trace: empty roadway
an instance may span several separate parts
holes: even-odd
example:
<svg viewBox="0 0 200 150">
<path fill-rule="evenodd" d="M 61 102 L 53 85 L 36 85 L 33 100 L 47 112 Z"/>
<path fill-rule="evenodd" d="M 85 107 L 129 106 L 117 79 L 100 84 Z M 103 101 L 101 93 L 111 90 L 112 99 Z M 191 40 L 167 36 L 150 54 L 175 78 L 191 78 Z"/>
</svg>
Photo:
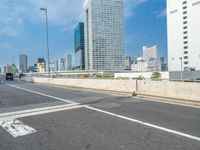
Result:
<svg viewBox="0 0 200 150">
<path fill-rule="evenodd" d="M 46 150 L 83 149 L 116 150 L 120 149 L 141 150 L 145 149 L 150 150 L 156 150 L 154 149 L 165 150 L 191 149 L 200 150 L 200 109 L 196 108 L 150 101 L 129 97 L 113 95 L 102 92 L 98 92 L 81 89 L 58 87 L 13 81 L 0 85 L 0 116 L 5 113 L 18 112 L 25 110 L 30 110 L 37 108 L 46 108 L 54 106 L 59 106 L 71 104 L 83 106 L 71 109 L 43 112 L 33 115 L 22 115 L 16 118 L 34 129 L 38 132 L 32 134 L 14 138 L 4 129 L 0 127 L 0 150 L 10 150 L 37 149 Z"/>
</svg>

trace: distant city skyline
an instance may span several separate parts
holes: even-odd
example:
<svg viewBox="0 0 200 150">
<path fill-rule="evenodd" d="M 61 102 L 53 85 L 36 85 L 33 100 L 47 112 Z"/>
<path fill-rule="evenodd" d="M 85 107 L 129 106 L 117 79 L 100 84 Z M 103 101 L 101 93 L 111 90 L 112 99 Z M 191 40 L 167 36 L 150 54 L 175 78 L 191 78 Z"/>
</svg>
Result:
<svg viewBox="0 0 200 150">
<path fill-rule="evenodd" d="M 44 57 L 46 60 L 45 29 L 45 21 L 44 14 L 40 12 L 39 7 L 47 7 L 49 11 L 49 27 L 50 49 L 50 60 L 53 61 L 63 56 L 63 54 L 68 53 L 74 54 L 74 48 L 73 31 L 78 22 L 83 21 L 83 0 L 80 0 L 56 2 L 45 0 L 37 0 L 33 1 L 29 0 L 21 0 L 20 3 L 9 0 L 0 0 L 0 14 L 1 18 L 0 31 L 0 49 L 1 53 L 0 58 L 0 65 L 12 64 L 14 59 L 15 64 L 18 66 L 18 56 L 22 53 L 28 55 L 28 65 L 33 65 L 37 60 L 37 58 Z M 166 17 L 165 15 L 166 5 L 166 0 L 138 0 L 134 1 L 130 0 L 125 0 L 125 9 L 126 35 L 125 37 L 126 55 L 131 56 L 139 56 L 142 52 L 142 46 L 147 45 L 147 46 L 158 45 L 160 52 L 159 56 L 164 56 L 166 59 L 167 53 Z"/>
</svg>

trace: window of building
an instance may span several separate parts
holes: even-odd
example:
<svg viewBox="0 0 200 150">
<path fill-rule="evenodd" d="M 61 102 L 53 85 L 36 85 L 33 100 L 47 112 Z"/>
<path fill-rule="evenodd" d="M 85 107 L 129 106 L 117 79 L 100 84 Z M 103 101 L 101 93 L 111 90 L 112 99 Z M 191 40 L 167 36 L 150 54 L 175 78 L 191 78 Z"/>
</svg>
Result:
<svg viewBox="0 0 200 150">
<path fill-rule="evenodd" d="M 182 5 L 183 3 L 183 5 L 188 3 L 186 2 L 188 1 L 183 1 Z"/>
<path fill-rule="evenodd" d="M 187 6 L 184 6 L 183 9 L 187 9 Z"/>
<path fill-rule="evenodd" d="M 197 1 L 193 3 L 192 6 L 200 5 L 200 1 Z"/>
<path fill-rule="evenodd" d="M 182 38 L 187 39 L 188 39 L 188 36 L 185 36 Z"/>
<path fill-rule="evenodd" d="M 189 32 L 185 31 L 184 30 L 183 34 L 187 34 Z"/>
<path fill-rule="evenodd" d="M 187 65 L 188 63 L 189 62 L 185 61 L 184 64 Z"/>
<path fill-rule="evenodd" d="M 188 44 L 188 41 L 184 41 L 184 44 Z"/>
<path fill-rule="evenodd" d="M 187 11 L 184 11 L 183 14 L 187 14 Z"/>
<path fill-rule="evenodd" d="M 183 24 L 187 24 L 187 21 L 184 21 Z"/>
<path fill-rule="evenodd" d="M 184 54 L 188 54 L 188 51 L 184 51 Z"/>
<path fill-rule="evenodd" d="M 188 46 L 184 46 L 184 49 L 188 49 Z"/>
<path fill-rule="evenodd" d="M 184 16 L 183 19 L 187 19 L 187 16 Z"/>
<path fill-rule="evenodd" d="M 189 27 L 185 26 L 184 25 L 183 29 L 187 29 Z"/>
<path fill-rule="evenodd" d="M 188 59 L 188 56 L 184 56 L 184 59 Z"/>
</svg>

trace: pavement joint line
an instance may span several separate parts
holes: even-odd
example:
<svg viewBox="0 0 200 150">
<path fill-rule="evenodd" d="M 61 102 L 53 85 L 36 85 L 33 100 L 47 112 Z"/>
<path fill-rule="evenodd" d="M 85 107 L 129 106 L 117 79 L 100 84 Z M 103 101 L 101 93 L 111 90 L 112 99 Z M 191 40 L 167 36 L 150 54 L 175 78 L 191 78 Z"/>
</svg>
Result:
<svg viewBox="0 0 200 150">
<path fill-rule="evenodd" d="M 189 107 L 194 108 L 200 108 L 200 106 L 194 106 L 185 104 L 181 104 L 177 102 L 178 103 L 174 102 L 160 100 L 158 99 L 159 100 L 154 100 L 149 98 L 137 97 L 132 97 L 133 99 L 137 99 L 147 101 L 159 103 L 169 104 L 179 106 Z"/>
<path fill-rule="evenodd" d="M 200 137 L 195 136 L 188 134 L 177 131 L 163 127 L 149 123 L 139 120 L 131 118 L 117 114 L 110 112 L 99 109 L 93 107 L 87 106 L 85 106 L 85 108 L 95 111 L 99 112 L 115 117 L 130 121 L 131 122 L 132 122 L 146 126 L 152 128 L 160 130 L 166 132 L 177 135 L 183 137 L 190 139 L 195 140 L 199 142 L 200 142 Z"/>
<path fill-rule="evenodd" d="M 10 116 L 0 117 L 0 121 L 2 122 L 3 121 L 11 120 L 21 118 L 33 116 L 35 116 L 39 115 L 52 113 L 57 112 L 68 110 L 76 109 L 81 108 L 85 108 L 85 105 L 73 105 L 75 106 L 65 107 L 53 109 L 49 109 L 38 111 L 34 111 L 25 113 L 21 113 Z"/>
<path fill-rule="evenodd" d="M 9 84 L 6 83 L 6 85 L 14 88 L 22 90 L 28 92 L 43 96 L 58 100 L 69 103 L 78 105 L 81 103 L 76 103 L 72 101 L 57 97 L 42 93 L 31 90 L 30 90 L 23 88 L 13 85 Z"/>
</svg>

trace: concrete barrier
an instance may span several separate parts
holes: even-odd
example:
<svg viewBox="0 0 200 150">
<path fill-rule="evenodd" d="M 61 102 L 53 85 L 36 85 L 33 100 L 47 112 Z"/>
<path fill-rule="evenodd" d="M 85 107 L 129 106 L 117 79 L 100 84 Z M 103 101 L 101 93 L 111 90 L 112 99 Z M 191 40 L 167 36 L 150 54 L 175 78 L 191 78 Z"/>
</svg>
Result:
<svg viewBox="0 0 200 150">
<path fill-rule="evenodd" d="M 69 79 L 53 78 L 47 79 L 49 78 L 38 78 L 34 77 L 30 80 L 29 78 L 24 79 L 32 82 L 50 84 L 65 86 L 74 87 L 93 89 L 120 92 L 128 93 L 132 94 L 135 92 L 142 95 L 156 96 L 176 99 L 189 100 L 200 102 L 200 83 L 181 82 L 167 81 L 166 80 L 162 81 L 142 80 L 111 80 L 89 79 Z"/>
<path fill-rule="evenodd" d="M 143 80 L 138 80 L 138 88 L 137 86 L 138 92 L 139 94 L 143 94 L 146 95 L 164 97 L 169 98 L 173 98 L 185 100 L 189 100 L 198 101 L 200 102 L 200 83 L 186 82 L 182 82 L 166 81 L 161 81 Z"/>
<path fill-rule="evenodd" d="M 61 85 L 73 87 L 87 88 L 91 89 L 104 90 L 110 91 L 123 92 L 132 93 L 137 90 L 136 89 L 135 84 L 136 86 L 136 80 L 107 80 L 89 79 L 70 79 L 52 78 L 49 79 L 45 78 L 33 78 L 33 82 L 40 83 L 45 83 L 57 85 Z"/>
</svg>

